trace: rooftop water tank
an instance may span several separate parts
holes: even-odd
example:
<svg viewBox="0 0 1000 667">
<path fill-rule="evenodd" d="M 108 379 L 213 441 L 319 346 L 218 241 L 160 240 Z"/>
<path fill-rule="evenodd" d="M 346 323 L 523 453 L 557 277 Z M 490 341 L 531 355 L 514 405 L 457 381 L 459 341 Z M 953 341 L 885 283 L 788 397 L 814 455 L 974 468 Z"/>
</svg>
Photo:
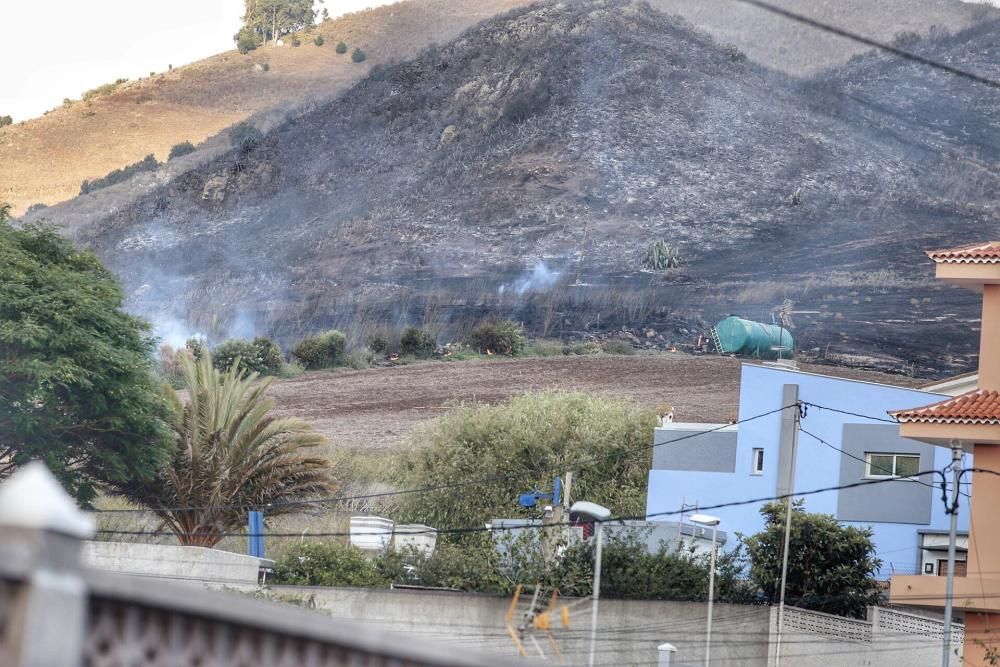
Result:
<svg viewBox="0 0 1000 667">
<path fill-rule="evenodd" d="M 720 352 L 766 359 L 792 358 L 794 343 L 793 338 L 787 330 L 777 325 L 761 323 L 747 320 L 734 316 L 729 316 L 718 323 L 715 328 Z"/>
<path fill-rule="evenodd" d="M 394 522 L 389 519 L 371 516 L 352 516 L 350 520 L 350 544 L 365 551 L 383 552 L 388 548 L 393 534 Z"/>
</svg>

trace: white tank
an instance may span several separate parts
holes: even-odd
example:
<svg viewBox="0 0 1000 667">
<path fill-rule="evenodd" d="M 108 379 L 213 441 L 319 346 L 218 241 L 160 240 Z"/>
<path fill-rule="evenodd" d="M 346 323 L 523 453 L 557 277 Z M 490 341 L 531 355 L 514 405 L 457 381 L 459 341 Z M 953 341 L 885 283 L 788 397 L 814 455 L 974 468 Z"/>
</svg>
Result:
<svg viewBox="0 0 1000 667">
<path fill-rule="evenodd" d="M 366 551 L 372 551 L 383 552 L 388 548 L 392 538 L 394 522 L 386 518 L 370 516 L 353 516 L 350 520 L 350 539 L 353 546 Z"/>
</svg>

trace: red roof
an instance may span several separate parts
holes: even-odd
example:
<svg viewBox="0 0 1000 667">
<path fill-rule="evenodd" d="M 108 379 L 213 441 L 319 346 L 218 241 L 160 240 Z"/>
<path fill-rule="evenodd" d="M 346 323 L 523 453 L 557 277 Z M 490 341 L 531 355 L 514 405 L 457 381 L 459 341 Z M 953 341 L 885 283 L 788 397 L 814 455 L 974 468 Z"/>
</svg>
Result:
<svg viewBox="0 0 1000 667">
<path fill-rule="evenodd" d="M 930 251 L 925 254 L 937 263 L 1000 263 L 1000 242 L 993 241 L 955 249 Z"/>
<path fill-rule="evenodd" d="M 889 413 L 901 423 L 983 424 L 1000 424 L 1000 391 L 992 390 L 977 390 L 920 408 L 902 410 Z"/>
</svg>

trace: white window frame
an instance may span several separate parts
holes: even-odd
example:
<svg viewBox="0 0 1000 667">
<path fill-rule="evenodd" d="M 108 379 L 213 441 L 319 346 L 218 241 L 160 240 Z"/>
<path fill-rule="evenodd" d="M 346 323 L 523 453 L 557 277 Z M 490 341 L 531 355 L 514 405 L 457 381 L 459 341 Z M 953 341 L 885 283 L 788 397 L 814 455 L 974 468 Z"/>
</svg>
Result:
<svg viewBox="0 0 1000 667">
<path fill-rule="evenodd" d="M 752 452 L 751 475 L 759 476 L 763 474 L 764 456 L 764 448 L 753 448 Z"/>
<path fill-rule="evenodd" d="M 865 461 L 865 478 L 870 479 L 887 479 L 916 480 L 917 476 L 903 476 L 895 474 L 897 467 L 897 459 L 901 457 L 910 458 L 916 458 L 918 463 L 918 472 L 919 468 L 920 455 L 916 453 L 888 452 L 866 452 L 864 457 Z M 893 461 L 892 467 L 893 473 L 889 475 L 882 471 L 872 472 L 872 456 L 881 456 L 892 457 Z"/>
</svg>

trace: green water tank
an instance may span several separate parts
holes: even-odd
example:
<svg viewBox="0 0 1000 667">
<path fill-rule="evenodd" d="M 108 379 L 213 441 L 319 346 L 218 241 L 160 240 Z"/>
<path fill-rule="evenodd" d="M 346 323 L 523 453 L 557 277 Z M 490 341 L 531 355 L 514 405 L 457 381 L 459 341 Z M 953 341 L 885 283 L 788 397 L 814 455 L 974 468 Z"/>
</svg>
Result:
<svg viewBox="0 0 1000 667">
<path fill-rule="evenodd" d="M 747 320 L 734 316 L 729 316 L 718 323 L 715 328 L 721 352 L 765 359 L 792 358 L 793 353 L 793 338 L 787 330 L 781 327 Z"/>
</svg>

